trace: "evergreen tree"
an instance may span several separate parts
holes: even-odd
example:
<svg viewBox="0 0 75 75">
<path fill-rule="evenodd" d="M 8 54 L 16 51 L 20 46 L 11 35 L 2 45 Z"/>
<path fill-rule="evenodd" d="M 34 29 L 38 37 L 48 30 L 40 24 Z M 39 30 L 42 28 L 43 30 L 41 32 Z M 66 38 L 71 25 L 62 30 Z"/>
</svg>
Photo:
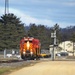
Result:
<svg viewBox="0 0 75 75">
<path fill-rule="evenodd" d="M 72 42 L 75 42 L 75 32 L 73 32 L 70 39 Z"/>
<path fill-rule="evenodd" d="M 0 24 L 0 29 L 2 28 L 2 30 L 0 30 L 0 33 L 1 35 L 0 36 L 2 36 L 0 40 L 1 41 L 3 42 L 3 45 L 0 45 L 2 49 L 7 48 L 15 48 L 19 47 L 19 43 L 22 37 L 24 37 L 25 33 L 25 29 L 24 25 L 20 20 L 20 18 L 17 18 L 14 14 L 10 13 L 12 14 L 8 14 L 1 16 L 0 22 L 1 26 Z"/>
<path fill-rule="evenodd" d="M 33 36 L 31 37 L 37 38 L 38 34 L 38 29 L 36 25 L 34 24 L 30 24 L 28 33 L 26 34 L 29 36 Z"/>
<path fill-rule="evenodd" d="M 48 49 L 49 47 L 50 41 L 50 37 L 48 36 L 49 34 L 48 33 L 48 29 L 43 25 L 38 25 L 38 38 L 40 39 L 41 43 L 41 48 L 44 49 Z"/>
<path fill-rule="evenodd" d="M 38 26 L 34 24 L 30 24 L 30 28 L 28 32 L 28 34 L 29 34 L 33 37 L 39 39 L 41 43 L 41 48 L 44 49 L 48 49 L 50 44 L 50 34 L 48 29 L 43 25 L 38 25 Z"/>
</svg>

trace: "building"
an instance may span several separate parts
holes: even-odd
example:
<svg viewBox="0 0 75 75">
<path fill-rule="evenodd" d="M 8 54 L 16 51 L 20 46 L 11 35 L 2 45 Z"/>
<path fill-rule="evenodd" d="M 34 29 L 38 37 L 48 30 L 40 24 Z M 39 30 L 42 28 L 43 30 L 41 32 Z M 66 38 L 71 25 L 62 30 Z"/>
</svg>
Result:
<svg viewBox="0 0 75 75">
<path fill-rule="evenodd" d="M 58 45 L 59 46 L 55 48 L 55 55 L 57 53 L 64 52 L 68 52 L 70 56 L 75 54 L 75 46 L 73 42 L 71 41 L 65 41 L 61 43 Z M 50 45 L 50 52 L 52 52 L 53 47 L 54 46 Z"/>
</svg>

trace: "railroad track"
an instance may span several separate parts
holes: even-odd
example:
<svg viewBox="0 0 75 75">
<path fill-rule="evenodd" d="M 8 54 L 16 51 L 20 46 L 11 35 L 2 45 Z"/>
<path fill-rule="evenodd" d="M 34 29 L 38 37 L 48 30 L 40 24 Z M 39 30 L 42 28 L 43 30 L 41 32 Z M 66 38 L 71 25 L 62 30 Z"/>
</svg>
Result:
<svg viewBox="0 0 75 75">
<path fill-rule="evenodd" d="M 10 60 L 6 59 L 4 60 L 0 60 L 0 63 L 9 63 L 18 62 L 22 62 L 24 60 L 12 59 L 8 59 Z"/>
<path fill-rule="evenodd" d="M 52 59 L 48 58 L 40 58 L 40 60 L 28 60 L 16 59 L 4 59 L 0 60 L 0 63 L 12 63 L 21 62 L 25 61 L 26 62 L 35 62 L 39 61 L 37 62 L 48 61 L 52 61 Z M 75 59 L 68 59 L 62 58 L 64 59 L 55 59 L 55 61 L 75 61 Z"/>
<path fill-rule="evenodd" d="M 45 58 L 38 60 L 26 60 L 14 59 L 4 59 L 0 60 L 0 63 L 12 63 L 21 62 L 25 61 L 26 62 L 31 62 L 42 61 L 46 61 L 50 59 L 43 59 Z"/>
</svg>

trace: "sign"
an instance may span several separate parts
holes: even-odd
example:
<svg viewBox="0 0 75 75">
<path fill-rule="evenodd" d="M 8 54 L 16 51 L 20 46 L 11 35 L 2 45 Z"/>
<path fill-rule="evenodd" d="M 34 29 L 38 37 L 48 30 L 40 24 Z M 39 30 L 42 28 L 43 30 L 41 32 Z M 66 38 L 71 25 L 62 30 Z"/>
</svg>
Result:
<svg viewBox="0 0 75 75">
<path fill-rule="evenodd" d="M 56 37 L 56 33 L 51 33 L 51 38 L 55 38 Z"/>
</svg>

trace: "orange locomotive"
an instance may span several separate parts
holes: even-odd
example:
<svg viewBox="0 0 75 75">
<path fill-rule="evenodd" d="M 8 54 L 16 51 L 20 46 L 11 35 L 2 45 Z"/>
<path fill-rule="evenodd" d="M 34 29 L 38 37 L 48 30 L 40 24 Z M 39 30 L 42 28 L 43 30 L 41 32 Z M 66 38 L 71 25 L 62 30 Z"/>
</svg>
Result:
<svg viewBox="0 0 75 75">
<path fill-rule="evenodd" d="M 24 59 L 33 59 L 41 57 L 40 56 L 40 44 L 39 40 L 31 37 L 24 37 L 20 42 L 20 48 L 21 58 Z"/>
</svg>

